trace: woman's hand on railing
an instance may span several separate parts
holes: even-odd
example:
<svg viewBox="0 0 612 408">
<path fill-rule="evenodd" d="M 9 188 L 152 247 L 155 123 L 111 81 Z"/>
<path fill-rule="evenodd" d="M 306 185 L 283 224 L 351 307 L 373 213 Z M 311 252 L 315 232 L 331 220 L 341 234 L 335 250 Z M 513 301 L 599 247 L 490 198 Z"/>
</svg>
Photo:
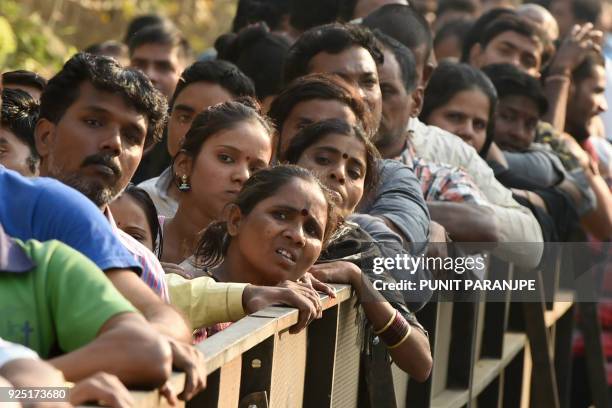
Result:
<svg viewBox="0 0 612 408">
<path fill-rule="evenodd" d="M 116 376 L 101 372 L 76 383 L 70 391 L 69 398 L 71 404 L 77 406 L 89 402 L 94 401 L 104 406 L 115 408 L 128 408 L 134 406 L 134 400 L 127 389 Z"/>
<path fill-rule="evenodd" d="M 332 262 L 328 262 L 314 265 L 309 269 L 309 273 L 316 279 L 321 282 L 332 283 L 350 284 L 358 293 L 361 282 L 361 270 L 355 264 L 344 261 L 336 261 Z"/>
<path fill-rule="evenodd" d="M 314 320 L 322 316 L 322 306 L 319 295 L 313 287 L 320 286 L 312 281 L 308 282 L 300 282 L 284 281 L 275 286 L 261 286 L 249 285 L 244 289 L 243 296 L 243 304 L 247 313 L 252 314 L 269 306 L 276 305 L 282 305 L 294 307 L 299 310 L 298 322 L 290 329 L 290 333 L 297 333 L 303 329 Z"/>
</svg>

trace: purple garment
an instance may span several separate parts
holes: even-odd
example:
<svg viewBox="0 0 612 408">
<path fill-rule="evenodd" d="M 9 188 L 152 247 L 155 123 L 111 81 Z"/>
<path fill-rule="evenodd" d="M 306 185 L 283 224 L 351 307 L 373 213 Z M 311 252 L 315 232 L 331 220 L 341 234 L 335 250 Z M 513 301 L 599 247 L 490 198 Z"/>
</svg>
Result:
<svg viewBox="0 0 612 408">
<path fill-rule="evenodd" d="M 21 273 L 26 272 L 32 269 L 36 266 L 35 264 L 17 243 L 6 234 L 0 223 L 0 271 L 2 272 Z"/>
</svg>

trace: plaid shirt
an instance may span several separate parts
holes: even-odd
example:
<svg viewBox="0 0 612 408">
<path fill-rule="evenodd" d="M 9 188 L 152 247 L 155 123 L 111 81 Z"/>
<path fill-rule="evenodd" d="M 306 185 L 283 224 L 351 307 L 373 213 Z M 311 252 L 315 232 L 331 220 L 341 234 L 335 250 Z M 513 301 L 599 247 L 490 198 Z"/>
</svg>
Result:
<svg viewBox="0 0 612 408">
<path fill-rule="evenodd" d="M 414 147 L 408 139 L 405 149 L 397 159 L 412 169 L 420 183 L 425 200 L 429 202 L 438 201 L 442 201 L 473 204 L 485 206 L 489 206 L 489 202 L 484 195 L 476 185 L 471 177 L 464 171 L 458 168 L 444 164 L 433 163 L 417 156 Z"/>
<path fill-rule="evenodd" d="M 153 253 L 132 237 L 117 227 L 115 222 L 109 209 L 107 208 L 104 214 L 108 219 L 113 229 L 117 234 L 118 238 L 127 250 L 132 253 L 142 268 L 142 272 L 140 278 L 163 299 L 166 303 L 170 303 L 170 300 L 167 285 L 164 277 L 165 273 L 158 259 Z"/>
</svg>

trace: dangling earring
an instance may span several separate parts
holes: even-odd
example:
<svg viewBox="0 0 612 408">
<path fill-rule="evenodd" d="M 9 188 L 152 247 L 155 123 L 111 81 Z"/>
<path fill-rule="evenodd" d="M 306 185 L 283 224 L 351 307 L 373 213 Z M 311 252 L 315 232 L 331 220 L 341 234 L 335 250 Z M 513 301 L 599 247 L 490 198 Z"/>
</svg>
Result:
<svg viewBox="0 0 612 408">
<path fill-rule="evenodd" d="M 180 178 L 181 182 L 179 186 L 178 187 L 179 191 L 183 192 L 187 192 L 191 190 L 191 186 L 188 181 L 188 176 L 186 175 L 182 175 Z"/>
</svg>

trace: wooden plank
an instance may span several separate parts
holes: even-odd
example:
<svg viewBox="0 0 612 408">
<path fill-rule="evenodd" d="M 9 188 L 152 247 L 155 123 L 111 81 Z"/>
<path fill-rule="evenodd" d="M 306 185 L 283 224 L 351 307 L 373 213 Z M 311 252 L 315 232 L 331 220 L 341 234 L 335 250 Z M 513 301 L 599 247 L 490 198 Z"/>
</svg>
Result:
<svg viewBox="0 0 612 408">
<path fill-rule="evenodd" d="M 331 407 L 331 401 L 338 325 L 338 306 L 334 306 L 324 312 L 322 318 L 313 322 L 307 329 L 308 337 L 307 347 L 306 366 L 303 407 Z"/>
<path fill-rule="evenodd" d="M 469 402 L 469 391 L 466 389 L 452 389 L 448 388 L 443 391 L 435 396 L 431 402 L 430 408 L 461 408 Z"/>
<path fill-rule="evenodd" d="M 446 388 L 462 388 L 469 389 L 471 381 L 473 364 L 475 360 L 475 354 L 476 332 L 478 317 L 479 303 L 456 302 L 453 306 L 453 313 L 451 326 L 449 355 Z"/>
<path fill-rule="evenodd" d="M 535 391 L 531 394 L 533 406 L 541 407 L 559 408 L 560 404 L 558 394 L 556 381 L 552 359 L 550 354 L 551 346 L 551 340 L 545 324 L 545 310 L 542 287 L 542 279 L 541 274 L 538 270 L 536 273 L 536 286 L 539 288 L 540 302 L 528 302 L 522 303 L 524 313 L 525 325 L 531 347 L 531 355 L 533 364 L 532 389 Z"/>
<path fill-rule="evenodd" d="M 448 366 L 450 353 L 451 331 L 451 324 L 453 313 L 454 304 L 450 302 L 438 302 L 436 323 L 434 329 L 436 334 L 435 341 L 432 345 L 433 351 L 433 364 L 431 376 L 432 387 L 431 394 L 432 397 L 443 391 L 446 387 L 447 382 Z"/>
<path fill-rule="evenodd" d="M 572 349 L 574 322 L 573 304 L 556 322 L 555 341 L 555 349 L 554 360 L 561 408 L 569 408 L 571 395 Z"/>
<path fill-rule="evenodd" d="M 577 304 L 580 316 L 580 327 L 583 333 L 587 371 L 593 402 L 596 408 L 609 408 L 611 403 L 608 388 L 605 364 L 606 359 L 603 352 L 601 336 L 601 328 L 598 316 L 597 307 L 597 303 L 588 303 L 584 302 Z"/>
<path fill-rule="evenodd" d="M 484 329 L 482 337 L 481 349 L 478 355 L 482 357 L 497 358 L 501 358 L 503 353 L 503 346 L 504 334 L 508 327 L 508 322 L 510 310 L 509 302 L 511 298 L 511 291 L 506 291 L 504 302 L 487 302 L 484 311 Z M 512 265 L 493 258 L 491 262 L 491 266 L 489 270 L 490 279 L 500 280 L 512 278 L 513 269 Z"/>
<path fill-rule="evenodd" d="M 476 364 L 474 368 L 474 381 L 472 385 L 472 394 L 474 397 L 478 395 L 493 381 L 497 378 L 518 354 L 525 348 L 526 336 L 521 333 L 506 333 L 504 336 L 503 354 L 501 359 L 494 359 L 488 358 L 480 359 Z"/>
<path fill-rule="evenodd" d="M 409 379 L 406 394 L 405 404 L 398 404 L 399 407 L 403 406 L 410 407 L 429 407 L 432 396 L 432 388 L 433 378 L 437 373 L 438 369 L 436 365 L 441 358 L 438 354 L 437 345 L 439 336 L 436 330 L 439 313 L 439 308 L 441 304 L 437 302 L 431 302 L 427 304 L 416 314 L 419 321 L 428 332 L 430 345 L 432 351 L 433 363 L 432 373 L 427 381 L 422 383 Z"/>
<path fill-rule="evenodd" d="M 256 393 L 266 393 L 269 401 L 272 376 L 273 358 L 275 341 L 274 334 L 262 342 L 244 353 L 242 357 L 241 367 L 240 392 L 240 405 L 243 405 L 243 400 Z"/>
<path fill-rule="evenodd" d="M 524 381 L 523 380 L 524 360 L 527 353 L 528 344 L 526 347 L 521 350 L 511 361 L 504 370 L 501 401 L 501 406 L 504 408 L 517 408 L 521 406 L 521 399 Z"/>
<path fill-rule="evenodd" d="M 551 327 L 572 307 L 573 303 L 574 295 L 572 291 L 568 290 L 559 290 L 555 297 L 555 301 L 553 304 L 551 309 L 546 310 L 545 315 L 545 324 L 547 328 Z"/>
<path fill-rule="evenodd" d="M 159 394 L 158 390 L 152 390 L 150 391 L 130 391 L 130 393 L 135 400 L 134 408 L 165 408 L 171 406 L 167 403 L 166 399 Z M 185 381 L 185 374 L 183 373 L 173 372 L 169 380 L 171 388 L 176 391 L 177 395 L 183 389 Z M 177 405 L 173 406 L 180 408 L 185 406 L 184 401 L 179 401 Z"/>
<path fill-rule="evenodd" d="M 291 407 L 300 408 L 303 400 L 306 359 L 306 346 L 307 332 L 304 330 L 295 334 L 290 334 L 288 329 L 276 334 L 275 339 L 271 385 L 270 394 L 270 408 L 280 408 Z"/>
<path fill-rule="evenodd" d="M 210 373 L 236 358 L 240 355 L 271 336 L 297 323 L 298 313 L 297 309 L 284 307 L 270 307 L 242 319 L 233 324 L 222 332 L 212 336 L 196 346 L 205 355 L 206 372 Z M 341 302 L 345 302 L 351 295 L 350 285 L 333 285 L 337 292 L 335 300 L 322 295 L 322 302 L 324 309 L 330 308 Z"/>
<path fill-rule="evenodd" d="M 361 345 L 362 341 L 358 327 L 359 322 L 356 321 L 356 309 L 352 301 L 340 303 L 339 310 L 337 344 L 334 366 L 334 376 L 332 390 L 332 405 L 336 408 L 352 408 L 357 406 L 359 381 L 359 374 L 361 350 Z"/>
</svg>

